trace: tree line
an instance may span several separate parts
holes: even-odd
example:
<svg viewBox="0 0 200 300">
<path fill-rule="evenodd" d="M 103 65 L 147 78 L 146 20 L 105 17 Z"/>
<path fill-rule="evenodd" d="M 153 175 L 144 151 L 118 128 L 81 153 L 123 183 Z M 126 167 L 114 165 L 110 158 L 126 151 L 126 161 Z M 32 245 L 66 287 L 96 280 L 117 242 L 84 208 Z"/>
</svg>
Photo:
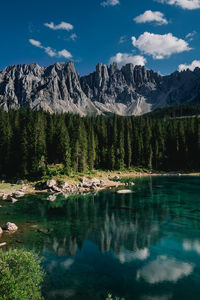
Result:
<svg viewBox="0 0 200 300">
<path fill-rule="evenodd" d="M 149 116 L 137 117 L 121 117 L 116 115 L 109 117 L 100 116 L 92 117 L 82 117 L 78 115 L 68 114 L 51 114 L 42 110 L 36 111 L 22 109 L 16 110 L 10 110 L 7 112 L 0 108 L 0 174 L 1 178 L 27 177 L 39 177 L 48 173 L 48 165 L 55 164 L 63 164 L 63 173 L 68 174 L 72 172 L 82 172 L 95 169 L 116 170 L 133 167 L 141 167 L 160 170 L 200 170 L 200 118 L 196 117 L 189 118 L 175 119 L 157 118 Z"/>
</svg>

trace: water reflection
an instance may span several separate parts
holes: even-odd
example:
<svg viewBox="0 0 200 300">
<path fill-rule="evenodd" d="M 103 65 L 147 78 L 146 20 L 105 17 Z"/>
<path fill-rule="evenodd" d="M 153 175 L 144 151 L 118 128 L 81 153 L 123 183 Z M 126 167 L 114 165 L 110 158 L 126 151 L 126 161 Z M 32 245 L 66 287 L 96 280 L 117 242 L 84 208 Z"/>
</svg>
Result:
<svg viewBox="0 0 200 300">
<path fill-rule="evenodd" d="M 155 260 L 150 262 L 146 265 L 137 271 L 137 280 L 142 279 L 151 284 L 159 283 L 160 282 L 169 281 L 174 283 L 181 278 L 185 276 L 187 276 L 191 274 L 194 268 L 195 267 L 191 264 L 180 261 L 177 260 L 173 258 L 169 258 L 166 256 L 158 256 Z"/>
<path fill-rule="evenodd" d="M 15 204 L 15 211 L 11 205 L 7 210 L 13 217 L 13 221 L 20 225 L 29 219 L 35 220 L 33 226 L 38 226 L 33 230 L 23 234 L 23 247 L 39 250 L 44 258 L 44 263 L 47 273 L 47 281 L 44 293 L 46 299 L 104 299 L 109 291 L 116 295 L 130 299 L 162 300 L 169 299 L 189 299 L 188 284 L 194 292 L 193 299 L 200 299 L 200 293 L 199 283 L 200 277 L 200 264 L 199 260 L 200 248 L 199 230 L 200 226 L 200 212 L 197 208 L 199 203 L 199 178 L 148 178 L 136 181 L 133 194 L 121 195 L 117 194 L 113 191 L 104 191 L 96 195 L 78 196 L 65 198 L 58 196 L 55 202 L 47 200 L 48 195 L 29 196 Z M 38 232 L 38 227 L 44 230 Z"/>
</svg>

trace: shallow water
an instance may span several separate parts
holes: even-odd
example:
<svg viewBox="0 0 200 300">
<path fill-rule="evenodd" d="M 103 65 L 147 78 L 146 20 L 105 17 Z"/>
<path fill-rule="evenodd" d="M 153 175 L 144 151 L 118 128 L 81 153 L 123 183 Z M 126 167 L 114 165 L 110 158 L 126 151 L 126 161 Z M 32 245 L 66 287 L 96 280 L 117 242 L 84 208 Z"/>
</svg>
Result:
<svg viewBox="0 0 200 300">
<path fill-rule="evenodd" d="M 45 299 L 74 299 L 92 300 L 104 299 L 109 292 L 116 296 L 122 296 L 126 299 L 156 300 L 179 299 L 200 299 L 200 177 L 154 177 L 152 178 L 134 179 L 136 185 L 130 188 L 135 192 L 131 194 L 118 194 L 114 191 L 104 191 L 94 195 L 70 197 L 66 199 L 59 196 L 55 202 L 46 201 L 47 195 L 27 196 L 15 204 L 11 204 L 1 201 L 0 216 L 0 226 L 9 221 L 19 224 L 19 231 L 11 235 L 5 234 L 0 238 L 1 242 L 7 241 L 9 247 L 23 247 L 36 250 L 42 255 L 44 267 L 47 273 L 44 289 Z"/>
</svg>

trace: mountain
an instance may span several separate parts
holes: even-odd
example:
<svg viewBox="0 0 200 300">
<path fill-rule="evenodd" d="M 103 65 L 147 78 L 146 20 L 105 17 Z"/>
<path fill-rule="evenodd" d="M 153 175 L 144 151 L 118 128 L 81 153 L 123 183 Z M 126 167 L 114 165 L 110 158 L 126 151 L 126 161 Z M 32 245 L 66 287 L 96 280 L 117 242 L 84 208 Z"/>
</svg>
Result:
<svg viewBox="0 0 200 300">
<path fill-rule="evenodd" d="M 200 97 L 200 69 L 196 68 L 193 72 L 189 70 L 181 72 L 177 71 L 167 76 L 163 76 L 143 66 L 135 66 L 132 64 L 128 64 L 119 69 L 116 62 L 109 66 L 98 64 L 94 72 L 86 76 L 80 77 L 76 71 L 73 62 L 67 62 L 65 63 L 59 63 L 46 67 L 41 67 L 37 64 L 9 66 L 0 72 L 0 106 L 7 110 L 11 108 L 17 109 L 22 106 L 26 108 L 37 109 L 41 108 L 50 112 L 71 112 L 83 115 L 89 114 L 114 113 L 122 115 L 140 115 L 152 111 L 156 109 L 178 104 L 189 103 Z"/>
</svg>

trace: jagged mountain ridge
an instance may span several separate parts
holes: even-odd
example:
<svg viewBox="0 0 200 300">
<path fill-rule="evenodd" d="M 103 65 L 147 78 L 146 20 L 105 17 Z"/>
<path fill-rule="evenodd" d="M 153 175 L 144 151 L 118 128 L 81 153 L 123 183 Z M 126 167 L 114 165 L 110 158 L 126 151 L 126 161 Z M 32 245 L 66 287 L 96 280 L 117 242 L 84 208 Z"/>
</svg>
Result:
<svg viewBox="0 0 200 300">
<path fill-rule="evenodd" d="M 190 102 L 200 95 L 200 69 L 196 68 L 193 72 L 189 70 L 181 72 L 177 71 L 167 76 L 163 76 L 143 66 L 133 66 L 133 64 L 128 64 L 119 69 L 116 63 L 114 63 L 108 67 L 99 63 L 94 72 L 86 76 L 80 77 L 76 71 L 73 62 L 68 62 L 64 63 L 59 63 L 46 67 L 41 67 L 37 64 L 9 66 L 0 72 L 0 106 L 7 110 L 11 108 L 17 109 L 22 106 L 27 108 L 36 109 L 41 108 L 52 113 L 55 112 L 68 112 L 77 113 L 82 115 L 91 114 L 115 113 L 121 115 L 140 115 L 151 111 L 155 109 L 177 104 L 181 104 Z"/>
</svg>

